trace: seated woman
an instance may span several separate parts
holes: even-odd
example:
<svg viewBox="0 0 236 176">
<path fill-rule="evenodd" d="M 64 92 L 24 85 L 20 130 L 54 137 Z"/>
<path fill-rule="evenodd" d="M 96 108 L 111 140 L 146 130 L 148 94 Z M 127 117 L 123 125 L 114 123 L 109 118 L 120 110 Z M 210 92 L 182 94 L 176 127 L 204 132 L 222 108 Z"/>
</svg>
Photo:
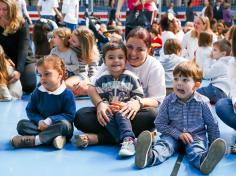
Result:
<svg viewBox="0 0 236 176">
<path fill-rule="evenodd" d="M 68 88 L 70 88 L 76 96 L 83 95 L 87 95 L 87 83 L 89 82 L 89 78 L 93 76 L 97 71 L 97 63 L 99 59 L 99 52 L 96 43 L 94 34 L 91 30 L 86 27 L 79 27 L 73 31 L 69 40 L 70 46 L 76 53 L 79 61 L 79 77 L 75 75 L 67 79 L 66 83 Z"/>
<path fill-rule="evenodd" d="M 234 57 L 231 61 L 229 65 L 229 77 L 231 85 L 230 88 L 230 94 L 231 98 L 224 98 L 219 100 L 216 104 L 215 109 L 216 107 L 216 112 L 220 119 L 226 124 L 235 130 L 236 130 L 236 76 L 235 78 L 236 72 L 236 30 L 234 30 L 232 34 L 232 52 Z M 234 154 L 236 154 L 236 144 L 234 144 L 231 148 L 231 152 Z"/>
<path fill-rule="evenodd" d="M 15 69 L 16 69 L 13 73 L 13 75 L 9 81 L 10 84 L 19 80 L 22 82 L 23 91 L 27 93 L 31 93 L 35 89 L 36 85 L 36 80 L 35 65 L 34 60 L 30 59 L 29 54 L 30 49 L 29 44 L 29 30 L 27 22 L 25 22 L 23 18 L 19 13 L 15 1 L 11 0 L 0 0 L 0 9 L 4 9 L 0 15 L 0 43 L 2 46 L 4 51 L 8 57 L 12 60 L 15 65 Z"/>
<path fill-rule="evenodd" d="M 139 78 L 142 86 L 144 90 L 144 98 L 141 98 L 134 100 L 133 99 L 125 103 L 123 108 L 120 111 L 122 114 L 131 120 L 132 128 L 135 136 L 138 136 L 142 131 L 147 130 L 153 130 L 155 126 L 154 125 L 154 121 L 157 114 L 157 108 L 160 104 L 164 98 L 166 93 L 165 78 L 165 73 L 163 68 L 159 61 L 153 57 L 148 54 L 149 49 L 151 45 L 151 37 L 149 32 L 145 29 L 141 27 L 137 27 L 131 31 L 127 37 L 126 45 L 127 49 L 127 58 L 126 69 L 135 73 Z M 115 144 L 115 140 L 108 132 L 105 127 L 109 119 L 106 113 L 108 112 L 108 106 L 104 103 L 100 97 L 96 92 L 89 88 L 88 93 L 94 103 L 95 107 L 85 107 L 78 110 L 76 116 L 74 123 L 75 127 L 79 130 L 83 131 L 86 134 L 76 137 L 79 146 L 85 146 L 95 144 Z M 101 69 L 97 75 L 101 75 L 105 68 L 104 64 Z"/>
</svg>

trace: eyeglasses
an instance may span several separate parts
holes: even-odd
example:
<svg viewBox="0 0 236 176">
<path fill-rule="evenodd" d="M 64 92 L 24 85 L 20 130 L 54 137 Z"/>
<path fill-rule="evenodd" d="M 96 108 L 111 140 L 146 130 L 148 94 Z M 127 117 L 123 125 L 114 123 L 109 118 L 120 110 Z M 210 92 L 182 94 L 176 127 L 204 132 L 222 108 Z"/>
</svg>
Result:
<svg viewBox="0 0 236 176">
<path fill-rule="evenodd" d="M 136 47 L 130 44 L 127 44 L 126 46 L 127 50 L 135 50 L 137 52 L 144 52 L 148 49 L 147 48 L 143 47 Z"/>
</svg>

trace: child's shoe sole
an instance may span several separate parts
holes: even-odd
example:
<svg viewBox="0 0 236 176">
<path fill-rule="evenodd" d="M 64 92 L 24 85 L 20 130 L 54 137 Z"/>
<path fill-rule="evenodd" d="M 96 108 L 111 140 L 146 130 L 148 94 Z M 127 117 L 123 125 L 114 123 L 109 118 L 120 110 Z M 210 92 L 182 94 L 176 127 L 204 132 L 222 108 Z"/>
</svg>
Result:
<svg viewBox="0 0 236 176">
<path fill-rule="evenodd" d="M 57 149 L 62 149 L 64 146 L 66 142 L 66 138 L 63 136 L 56 136 L 58 137 L 54 138 L 53 142 L 53 146 Z"/>
<path fill-rule="evenodd" d="M 209 148 L 207 155 L 203 161 L 200 166 L 200 171 L 204 174 L 209 174 L 214 168 L 223 157 L 226 151 L 226 145 L 224 140 L 219 138 L 214 141 L 213 142 Z"/>
<path fill-rule="evenodd" d="M 136 147 L 135 164 L 138 168 L 145 168 L 147 166 L 148 154 L 152 144 L 152 134 L 148 131 L 143 131 L 138 137 Z"/>
</svg>

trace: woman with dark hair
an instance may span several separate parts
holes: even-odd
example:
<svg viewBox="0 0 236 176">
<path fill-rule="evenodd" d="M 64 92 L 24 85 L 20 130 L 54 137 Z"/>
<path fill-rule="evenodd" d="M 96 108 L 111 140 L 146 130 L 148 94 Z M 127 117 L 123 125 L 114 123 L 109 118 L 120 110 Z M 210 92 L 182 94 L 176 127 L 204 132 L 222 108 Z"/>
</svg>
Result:
<svg viewBox="0 0 236 176">
<path fill-rule="evenodd" d="M 142 86 L 144 90 L 144 98 L 133 99 L 125 103 L 124 107 L 119 111 L 126 117 L 131 120 L 132 128 L 137 137 L 142 131 L 147 130 L 154 130 L 154 121 L 157 114 L 157 108 L 160 104 L 165 96 L 166 92 L 165 87 L 165 81 L 164 70 L 160 62 L 153 57 L 148 54 L 149 49 L 151 45 L 151 37 L 149 32 L 145 29 L 141 27 L 137 27 L 130 32 L 127 37 L 126 45 L 127 49 L 127 60 L 126 69 L 131 71 L 135 73 L 139 78 Z M 88 93 L 92 100 L 94 107 L 85 107 L 78 110 L 75 119 L 74 124 L 76 128 L 86 133 L 77 137 L 77 146 L 86 146 L 94 144 L 114 144 L 115 142 L 113 138 L 107 131 L 105 127 L 109 119 L 106 112 L 109 112 L 109 107 L 104 103 L 99 95 L 90 88 L 88 88 Z M 104 64 L 101 69 L 97 75 L 101 74 L 105 69 Z"/>
<path fill-rule="evenodd" d="M 7 56 L 12 60 L 15 65 L 15 69 L 17 69 L 13 72 L 13 76 L 9 82 L 11 83 L 15 82 L 20 79 L 21 83 L 22 83 L 23 91 L 27 93 L 31 93 L 35 89 L 36 85 L 36 81 L 35 64 L 29 54 L 32 54 L 31 49 L 29 45 L 29 30 L 28 25 L 20 14 L 15 1 L 13 0 L 0 0 L 0 42 Z"/>
</svg>

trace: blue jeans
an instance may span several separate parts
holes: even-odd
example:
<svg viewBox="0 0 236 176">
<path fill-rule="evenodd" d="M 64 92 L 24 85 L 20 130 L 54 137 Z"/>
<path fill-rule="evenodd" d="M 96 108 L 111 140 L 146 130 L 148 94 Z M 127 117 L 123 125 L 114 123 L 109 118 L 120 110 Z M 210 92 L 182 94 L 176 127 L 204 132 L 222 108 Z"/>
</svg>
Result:
<svg viewBox="0 0 236 176">
<path fill-rule="evenodd" d="M 109 132 L 114 138 L 117 143 L 120 143 L 121 140 L 122 142 L 125 137 L 130 137 L 135 138 L 135 135 L 132 130 L 132 126 L 130 120 L 122 116 L 123 115 L 119 112 L 117 112 L 112 115 L 107 115 L 110 117 L 110 121 L 109 122 L 106 126 L 106 128 Z"/>
<path fill-rule="evenodd" d="M 219 99 L 223 98 L 227 98 L 227 95 L 220 89 L 216 87 L 211 84 L 210 84 L 206 87 L 202 87 L 198 89 L 197 88 L 197 92 L 209 98 L 211 104 L 215 104 Z"/>
<path fill-rule="evenodd" d="M 222 99 L 217 102 L 215 107 L 216 111 L 217 114 L 222 121 L 229 126 L 235 129 L 236 131 L 236 114 L 234 112 L 232 101 L 230 98 L 224 98 L 226 99 Z"/>
<path fill-rule="evenodd" d="M 181 142 L 170 136 L 162 135 L 160 138 L 153 147 L 154 159 L 152 165 L 157 165 L 165 161 L 174 154 L 176 153 L 181 145 Z M 190 144 L 185 144 L 185 150 L 186 156 L 190 163 L 191 164 L 195 167 L 199 169 L 201 163 L 206 156 L 208 150 L 207 141 L 197 140 L 199 141 L 194 141 Z"/>
<path fill-rule="evenodd" d="M 76 29 L 78 25 L 76 24 L 75 24 L 64 22 L 66 27 L 68 28 L 72 31 Z"/>
<path fill-rule="evenodd" d="M 49 19 L 55 22 L 56 21 L 56 17 L 51 15 L 41 15 L 41 18 L 48 19 Z"/>
</svg>

